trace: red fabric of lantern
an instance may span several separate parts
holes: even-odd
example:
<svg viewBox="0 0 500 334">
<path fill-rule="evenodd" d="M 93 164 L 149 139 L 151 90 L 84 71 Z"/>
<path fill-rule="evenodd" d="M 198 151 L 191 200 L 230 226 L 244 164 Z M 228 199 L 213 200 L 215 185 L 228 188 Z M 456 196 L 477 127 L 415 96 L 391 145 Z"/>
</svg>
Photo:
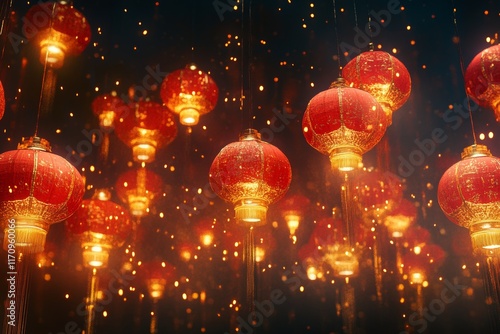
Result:
<svg viewBox="0 0 500 334">
<path fill-rule="evenodd" d="M 5 96 L 3 86 L 0 80 L 0 120 L 2 119 L 5 111 Z"/>
<path fill-rule="evenodd" d="M 384 110 L 388 118 L 388 124 L 392 124 L 392 113 L 403 105 L 409 98 L 411 91 L 411 78 L 408 71 L 402 62 L 388 53 L 383 51 L 368 51 L 360 54 L 349 62 L 342 70 L 342 74 L 348 85 L 368 92 L 378 101 Z"/>
<path fill-rule="evenodd" d="M 43 251 L 46 234 L 50 225 L 66 219 L 76 211 L 82 199 L 84 191 L 84 183 L 81 176 L 74 166 L 60 156 L 50 153 L 50 146 L 48 142 L 36 137 L 28 140 L 19 145 L 17 150 L 7 152 L 0 154 L 0 215 L 4 225 L 11 220 L 15 221 L 16 235 L 16 248 L 25 248 L 27 252 L 37 253 Z"/>
<path fill-rule="evenodd" d="M 474 145 L 466 148 L 462 154 L 462 160 L 450 167 L 443 175 L 438 186 L 438 202 L 445 215 L 454 223 L 470 230 L 473 246 L 477 250 L 500 250 L 500 159 L 492 156 L 485 145 Z"/>
<path fill-rule="evenodd" d="M 119 139 L 132 148 L 135 161 L 144 162 L 152 162 L 155 158 L 156 150 L 167 145 L 173 141 L 177 135 L 177 126 L 173 116 L 166 108 L 155 102 L 140 101 L 136 105 L 136 109 L 128 115 L 121 117 L 115 125 L 115 131 Z"/>
<path fill-rule="evenodd" d="M 260 134 L 255 130 L 249 129 L 241 136 L 239 141 L 228 144 L 221 150 L 212 163 L 209 174 L 209 181 L 212 188 L 221 198 L 235 204 L 235 215 L 238 222 L 253 225 L 265 224 L 266 213 L 268 205 L 283 197 L 287 191 L 291 181 L 291 166 L 286 156 L 276 147 L 260 139 Z"/>
<path fill-rule="evenodd" d="M 467 94 L 478 104 L 481 106 L 491 108 L 494 110 L 496 116 L 496 120 L 500 122 L 500 45 L 494 45 L 484 50 L 475 56 L 467 68 L 465 75 L 465 82 Z"/>
<path fill-rule="evenodd" d="M 189 126 L 198 124 L 199 116 L 207 113 L 213 110 L 217 102 L 218 96 L 218 88 L 216 84 L 210 76 L 192 65 L 185 68 L 174 71 L 167 75 L 162 83 L 160 95 L 166 106 L 172 111 L 179 115 L 181 124 Z"/>
<path fill-rule="evenodd" d="M 357 168 L 362 160 L 361 156 L 375 146 L 384 135 L 388 124 L 387 118 L 380 104 L 368 93 L 362 90 L 345 86 L 343 80 L 339 79 L 327 90 L 319 93 L 311 99 L 304 114 L 302 123 L 304 137 L 311 146 L 320 152 L 330 157 L 332 168 L 347 171 Z"/>
<path fill-rule="evenodd" d="M 91 35 L 90 27 L 87 20 L 83 14 L 70 5 L 50 2 L 52 3 L 40 3 L 30 8 L 25 17 L 24 33 L 27 38 L 36 40 L 41 47 L 40 60 L 44 65 L 46 61 L 55 68 L 62 67 L 65 55 L 78 55 L 83 51 L 90 41 Z"/>
</svg>

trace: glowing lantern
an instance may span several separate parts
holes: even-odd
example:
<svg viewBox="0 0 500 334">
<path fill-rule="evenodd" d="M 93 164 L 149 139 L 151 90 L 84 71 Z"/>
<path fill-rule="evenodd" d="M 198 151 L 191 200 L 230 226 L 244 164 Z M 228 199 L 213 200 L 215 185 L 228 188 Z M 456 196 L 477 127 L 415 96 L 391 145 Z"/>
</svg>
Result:
<svg viewBox="0 0 500 334">
<path fill-rule="evenodd" d="M 137 170 L 131 170 L 120 175 L 115 185 L 116 193 L 123 202 L 128 204 L 130 211 L 133 216 L 140 217 L 144 216 L 148 211 L 149 207 L 154 199 L 158 196 L 162 189 L 162 180 L 160 176 L 144 168 L 140 168 Z"/>
<path fill-rule="evenodd" d="M 40 61 L 43 65 L 45 63 L 54 68 L 59 68 L 63 66 L 64 60 L 66 55 L 78 55 L 83 51 L 90 41 L 91 33 L 90 27 L 85 17 L 71 5 L 56 3 L 40 3 L 30 8 L 25 17 L 24 33 L 27 38 L 35 40 L 41 49 L 40 54 Z"/>
<path fill-rule="evenodd" d="M 215 235 L 216 222 L 212 219 L 204 219 L 196 224 L 195 229 L 195 231 L 199 238 L 199 240 L 202 246 L 206 247 L 210 246 L 214 243 Z"/>
<path fill-rule="evenodd" d="M 500 159 L 491 155 L 486 146 L 482 145 L 473 145 L 465 148 L 462 154 L 462 160 L 450 167 L 443 175 L 438 186 L 438 202 L 445 215 L 453 222 L 458 225 L 469 229 L 472 241 L 473 248 L 477 251 L 491 252 L 500 249 Z"/>
<path fill-rule="evenodd" d="M 165 77 L 161 87 L 160 95 L 164 103 L 170 110 L 179 115 L 181 124 L 188 126 L 197 125 L 200 115 L 206 114 L 213 110 L 217 102 L 218 96 L 218 88 L 216 84 L 210 76 L 202 71 L 197 69 L 193 64 L 188 67 L 174 71 Z"/>
<path fill-rule="evenodd" d="M 366 171 L 355 176 L 353 181 L 354 187 L 353 194 L 353 198 L 357 205 L 360 212 L 369 220 L 376 220 L 386 215 L 399 205 L 402 199 L 403 194 L 401 181 L 399 177 L 390 172 L 375 170 L 371 171 Z"/>
<path fill-rule="evenodd" d="M 390 235 L 395 238 L 401 238 L 406 230 L 415 222 L 417 215 L 417 210 L 415 205 L 410 201 L 404 198 L 400 203 L 394 210 L 390 211 L 384 219 L 384 224 L 386 225 Z"/>
<path fill-rule="evenodd" d="M 302 267 L 306 269 L 306 274 L 309 280 L 324 280 L 324 275 L 322 265 L 323 259 L 322 261 L 321 255 L 316 245 L 310 242 L 300 248 L 298 252 L 298 256 L 301 261 Z"/>
<path fill-rule="evenodd" d="M 154 300 L 162 299 L 166 285 L 172 283 L 175 276 L 175 267 L 171 264 L 167 262 L 158 260 L 151 260 L 153 261 L 144 262 L 139 269 L 140 275 L 145 281 L 150 297 Z"/>
<path fill-rule="evenodd" d="M 79 209 L 67 221 L 67 227 L 70 232 L 78 237 L 82 245 L 84 264 L 90 267 L 106 267 L 108 262 L 109 254 L 110 250 L 114 247 L 120 247 L 125 241 L 132 228 L 128 214 L 125 209 L 109 200 L 103 200 L 99 199 L 99 193 L 97 192 L 93 199 L 83 200 Z"/>
<path fill-rule="evenodd" d="M 361 89 L 371 94 L 380 104 L 387 116 L 389 126 L 392 122 L 392 113 L 401 107 L 409 98 L 411 91 L 411 78 L 409 72 L 402 62 L 388 53 L 383 51 L 368 51 L 360 54 L 349 62 L 342 70 L 342 74 L 349 86 Z"/>
<path fill-rule="evenodd" d="M 15 240 L 16 250 L 25 253 L 38 253 L 43 251 L 47 232 L 51 224 L 64 220 L 73 214 L 79 206 L 84 192 L 84 183 L 80 174 L 69 162 L 57 155 L 51 153 L 50 145 L 46 140 L 36 137 L 32 137 L 19 144 L 17 150 L 9 151 L 0 154 L 0 216 L 5 229 L 5 237 L 10 233 L 11 228 L 15 228 Z M 8 240 L 4 237 L 4 247 L 6 247 Z"/>
<path fill-rule="evenodd" d="M 119 139 L 132 148 L 134 160 L 140 162 L 151 162 L 155 160 L 155 156 L 157 149 L 166 146 L 174 140 L 177 134 L 177 127 L 173 115 L 165 108 L 159 104 L 154 102 L 141 101 L 136 104 L 136 109 L 126 116 L 121 117 L 115 125 L 115 130 Z"/>
<path fill-rule="evenodd" d="M 305 212 L 311 201 L 306 197 L 299 194 L 295 194 L 295 195 L 284 198 L 280 201 L 279 205 L 282 216 L 285 220 L 290 231 L 290 235 L 294 236 L 296 231 L 299 226 L 300 222 L 304 217 Z"/>
<path fill-rule="evenodd" d="M 5 111 L 5 96 L 3 86 L 0 80 L 0 120 L 2 119 Z"/>
<path fill-rule="evenodd" d="M 465 75 L 465 82 L 467 94 L 478 104 L 481 106 L 490 108 L 494 110 L 496 116 L 496 120 L 500 122 L 500 45 L 494 45 L 484 50 L 475 56 L 467 68 Z"/>
<path fill-rule="evenodd" d="M 320 152 L 329 156 L 333 170 L 350 171 L 358 167 L 362 161 L 362 155 L 374 147 L 381 139 L 385 133 L 388 123 L 387 117 L 379 103 L 368 92 L 355 88 L 346 87 L 343 79 L 339 79 L 327 90 L 319 93 L 311 99 L 305 111 L 302 123 L 304 137 L 311 146 Z"/>
<path fill-rule="evenodd" d="M 276 147 L 260 139 L 260 135 L 255 129 L 248 129 L 240 136 L 240 140 L 229 144 L 221 150 L 212 163 L 209 174 L 209 181 L 212 188 L 222 199 L 234 203 L 236 222 L 250 226 L 256 226 L 265 224 L 268 205 L 282 197 L 287 191 L 291 181 L 291 166 L 285 155 Z"/>
<path fill-rule="evenodd" d="M 93 101 L 91 106 L 93 112 L 99 119 L 100 127 L 104 130 L 109 132 L 113 130 L 114 128 L 115 121 L 121 117 L 127 117 L 130 112 L 130 109 L 126 103 L 118 97 L 108 94 L 104 94 L 96 97 Z"/>
</svg>

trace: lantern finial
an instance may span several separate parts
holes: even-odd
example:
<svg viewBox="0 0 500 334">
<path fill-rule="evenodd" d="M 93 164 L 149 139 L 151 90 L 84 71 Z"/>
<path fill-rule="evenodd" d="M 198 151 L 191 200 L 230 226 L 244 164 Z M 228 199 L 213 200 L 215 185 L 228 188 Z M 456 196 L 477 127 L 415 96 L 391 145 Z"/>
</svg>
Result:
<svg viewBox="0 0 500 334">
<path fill-rule="evenodd" d="M 486 145 L 476 144 L 475 144 L 465 148 L 461 154 L 461 158 L 464 159 L 483 156 L 484 157 L 490 157 L 492 156 L 489 150 Z"/>
<path fill-rule="evenodd" d="M 46 140 L 42 138 L 35 136 L 34 137 L 24 138 L 23 137 L 21 143 L 19 143 L 17 149 L 32 149 L 39 150 L 47 152 L 51 152 L 51 148 L 50 143 Z"/>
</svg>

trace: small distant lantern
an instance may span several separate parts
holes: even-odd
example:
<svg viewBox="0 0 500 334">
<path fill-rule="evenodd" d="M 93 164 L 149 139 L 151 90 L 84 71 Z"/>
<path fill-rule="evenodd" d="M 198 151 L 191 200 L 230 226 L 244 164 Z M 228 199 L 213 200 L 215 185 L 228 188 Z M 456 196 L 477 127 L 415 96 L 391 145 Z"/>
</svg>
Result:
<svg viewBox="0 0 500 334">
<path fill-rule="evenodd" d="M 279 205 L 282 217 L 286 222 L 290 232 L 290 236 L 294 236 L 298 228 L 301 221 L 303 220 L 305 212 L 311 201 L 306 197 L 300 194 L 296 194 L 291 196 L 284 198 L 280 201 Z"/>
<path fill-rule="evenodd" d="M 217 102 L 218 96 L 218 87 L 212 78 L 206 73 L 198 69 L 193 64 L 188 67 L 174 71 L 166 76 L 161 87 L 160 96 L 167 107 L 173 112 L 179 115 L 180 123 L 186 126 L 192 126 L 198 124 L 200 115 L 206 114 L 213 110 Z"/>
<path fill-rule="evenodd" d="M 404 234 L 407 229 L 416 221 L 417 213 L 417 209 L 415 205 L 410 201 L 404 198 L 400 203 L 394 210 L 390 211 L 384 219 L 384 223 L 386 226 L 390 235 L 394 238 L 401 238 Z"/>
</svg>

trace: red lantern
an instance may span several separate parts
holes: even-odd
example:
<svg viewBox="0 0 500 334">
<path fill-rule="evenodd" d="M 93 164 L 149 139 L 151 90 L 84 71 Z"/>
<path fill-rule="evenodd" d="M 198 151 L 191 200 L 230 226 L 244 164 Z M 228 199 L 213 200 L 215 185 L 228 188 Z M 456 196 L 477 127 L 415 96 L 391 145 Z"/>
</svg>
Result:
<svg viewBox="0 0 500 334">
<path fill-rule="evenodd" d="M 387 227 L 389 234 L 394 238 L 401 238 L 404 234 L 407 229 L 416 221 L 417 215 L 417 209 L 415 205 L 410 201 L 404 198 L 394 210 L 390 211 L 384 219 L 384 223 Z"/>
<path fill-rule="evenodd" d="M 353 194 L 353 198 L 356 203 L 361 214 L 370 220 L 376 220 L 386 215 L 399 205 L 402 199 L 403 194 L 401 181 L 399 177 L 392 173 L 385 171 L 374 170 L 372 171 L 366 171 L 355 176 L 353 181 L 354 187 Z"/>
<path fill-rule="evenodd" d="M 265 224 L 268 205 L 280 199 L 287 191 L 291 181 L 291 166 L 286 156 L 276 147 L 260 139 L 260 135 L 255 129 L 248 129 L 240 136 L 240 140 L 229 144 L 221 150 L 212 163 L 209 174 L 209 181 L 212 188 L 221 198 L 234 204 L 235 209 L 236 222 L 251 226 Z"/>
<path fill-rule="evenodd" d="M 494 110 L 496 116 L 496 120 L 500 122 L 500 45 L 494 45 L 484 50 L 473 58 L 466 70 L 465 77 L 465 82 L 467 94 L 478 104 L 481 106 L 490 108 Z"/>
<path fill-rule="evenodd" d="M 166 146 L 174 140 L 177 134 L 177 127 L 173 116 L 168 110 L 157 103 L 153 102 L 140 101 L 136 105 L 135 114 L 133 110 L 129 115 L 120 118 L 115 125 L 115 130 L 119 139 L 132 148 L 134 160 L 140 162 L 150 162 L 154 161 L 157 149 Z"/>
<path fill-rule="evenodd" d="M 306 197 L 300 194 L 297 194 L 284 198 L 279 202 L 279 205 L 282 216 L 285 220 L 290 231 L 290 235 L 294 236 L 296 231 L 299 226 L 301 220 L 303 220 L 305 212 L 310 204 L 310 200 Z"/>
<path fill-rule="evenodd" d="M 157 260 L 153 260 L 145 262 L 140 266 L 138 271 L 141 278 L 145 280 L 150 297 L 154 300 L 161 299 L 164 293 L 165 287 L 168 284 L 172 283 L 175 277 L 175 267 L 171 264 L 165 261 Z"/>
<path fill-rule="evenodd" d="M 91 106 L 93 112 L 99 119 L 100 124 L 101 128 L 107 131 L 113 130 L 114 128 L 115 121 L 121 117 L 129 117 L 130 109 L 126 103 L 118 97 L 108 94 L 104 94 L 96 97 L 93 101 Z"/>
<path fill-rule="evenodd" d="M 3 86 L 0 80 L 0 120 L 2 119 L 5 111 L 5 96 Z"/>
<path fill-rule="evenodd" d="M 408 71 L 402 62 L 388 53 L 383 51 L 368 51 L 360 54 L 349 62 L 342 70 L 342 74 L 349 86 L 361 89 L 369 93 L 379 102 L 387 116 L 389 126 L 392 122 L 392 113 L 403 105 L 409 97 L 411 92 L 411 78 Z"/>
<path fill-rule="evenodd" d="M 153 200 L 161 193 L 162 187 L 162 180 L 160 176 L 144 168 L 140 168 L 137 170 L 131 170 L 120 175 L 115 185 L 116 193 L 123 202 L 128 204 L 130 211 L 133 216 L 140 217 L 146 214 Z"/>
<path fill-rule="evenodd" d="M 51 153 L 50 145 L 46 140 L 36 137 L 32 137 L 18 145 L 18 149 L 0 154 L 0 214 L 5 230 L 5 236 L 11 233 L 11 228 L 15 228 L 15 244 L 17 249 L 27 253 L 38 253 L 44 250 L 45 238 L 50 225 L 66 219 L 76 211 L 80 204 L 84 191 L 84 182 L 78 171 L 69 162 L 57 155 Z M 7 246 L 8 238 L 4 237 L 4 247 Z"/>
<path fill-rule="evenodd" d="M 438 202 L 445 215 L 453 222 L 458 225 L 469 229 L 472 240 L 473 248 L 478 251 L 498 251 L 500 247 L 500 159 L 492 156 L 485 145 L 473 145 L 464 149 L 461 160 L 448 169 L 443 175 L 438 186 Z"/>
<path fill-rule="evenodd" d="M 34 39 L 41 49 L 40 54 L 40 63 L 47 64 L 54 68 L 60 68 L 63 64 L 66 55 L 78 55 L 83 51 L 90 41 L 91 33 L 90 27 L 86 19 L 82 13 L 73 8 L 73 6 L 59 3 L 40 3 L 30 8 L 26 15 L 24 29 L 25 36 L 29 39 Z"/>
<path fill-rule="evenodd" d="M 179 115 L 181 124 L 188 126 L 197 125 L 200 115 L 206 114 L 213 110 L 217 102 L 218 96 L 218 88 L 216 84 L 210 76 L 202 71 L 197 69 L 193 64 L 185 68 L 174 71 L 165 77 L 161 87 L 160 96 L 167 107 L 172 111 Z"/>
<path fill-rule="evenodd" d="M 83 250 L 84 264 L 93 267 L 105 267 L 107 264 L 110 250 L 114 247 L 120 247 L 124 243 L 126 238 L 131 231 L 132 227 L 127 211 L 119 205 L 107 200 L 100 200 L 97 196 L 89 200 L 83 200 L 79 209 L 67 221 L 67 227 L 69 231 L 79 237 Z"/>
<path fill-rule="evenodd" d="M 304 114 L 302 125 L 304 137 L 309 144 L 321 153 L 329 156 L 333 170 L 338 169 L 342 171 L 349 171 L 358 167 L 362 161 L 362 155 L 374 147 L 384 135 L 388 124 L 387 118 L 380 104 L 368 93 L 359 89 L 346 87 L 343 79 L 339 79 L 327 90 L 319 93 L 311 99 Z"/>
<path fill-rule="evenodd" d="M 194 229 L 199 239 L 201 246 L 208 247 L 214 244 L 216 236 L 216 229 L 217 223 L 212 219 L 203 219 L 195 225 Z"/>
</svg>

